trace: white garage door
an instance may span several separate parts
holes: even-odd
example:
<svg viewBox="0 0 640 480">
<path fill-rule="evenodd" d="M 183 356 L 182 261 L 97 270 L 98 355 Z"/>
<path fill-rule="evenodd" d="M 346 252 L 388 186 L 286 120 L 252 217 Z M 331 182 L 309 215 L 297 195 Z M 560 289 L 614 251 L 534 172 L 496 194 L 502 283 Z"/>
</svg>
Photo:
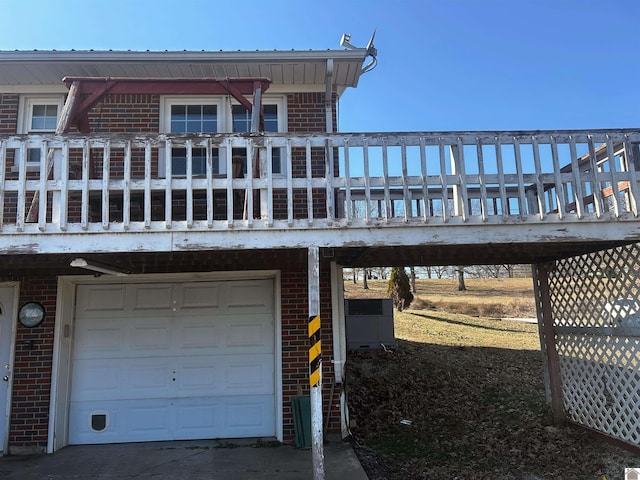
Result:
<svg viewBox="0 0 640 480">
<path fill-rule="evenodd" d="M 77 444 L 213 438 L 231 438 L 275 435 L 275 381 L 273 280 L 269 279 L 215 282 L 91 285 L 78 286 L 77 291 L 69 429 L 69 444 Z"/>
</svg>

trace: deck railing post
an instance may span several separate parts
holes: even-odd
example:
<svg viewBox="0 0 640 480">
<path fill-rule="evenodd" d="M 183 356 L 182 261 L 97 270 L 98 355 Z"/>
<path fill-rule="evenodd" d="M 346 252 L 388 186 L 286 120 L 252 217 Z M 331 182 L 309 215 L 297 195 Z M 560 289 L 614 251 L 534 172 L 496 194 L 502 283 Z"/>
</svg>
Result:
<svg viewBox="0 0 640 480">
<path fill-rule="evenodd" d="M 456 144 L 450 144 L 450 153 L 451 171 L 457 180 L 453 187 L 453 203 L 454 215 L 462 217 L 463 222 L 467 220 L 468 213 L 467 215 L 468 208 L 466 190 L 466 180 L 462 140 L 459 137 Z"/>
<path fill-rule="evenodd" d="M 62 162 L 64 161 L 68 162 L 68 158 L 62 158 L 63 156 L 60 150 L 49 149 L 49 155 L 51 158 L 49 164 L 52 167 L 48 170 L 52 172 L 53 178 L 60 187 L 55 190 L 52 194 L 52 223 L 60 225 L 64 223 L 62 217 L 63 208 L 61 204 L 62 200 Z M 47 182 L 48 178 L 48 173 L 44 171 L 44 175 L 41 176 L 41 181 Z M 68 154 L 68 148 L 66 150 Z"/>
<path fill-rule="evenodd" d="M 550 386 L 551 404 L 554 423 L 559 425 L 565 422 L 565 414 L 563 402 L 563 396 L 558 353 L 556 347 L 556 337 L 554 332 L 550 290 L 549 285 L 548 268 L 548 264 L 537 264 L 533 266 L 533 275 L 539 331 L 541 343 L 541 347 L 544 357 L 546 369 L 545 373 L 548 377 Z"/>
</svg>

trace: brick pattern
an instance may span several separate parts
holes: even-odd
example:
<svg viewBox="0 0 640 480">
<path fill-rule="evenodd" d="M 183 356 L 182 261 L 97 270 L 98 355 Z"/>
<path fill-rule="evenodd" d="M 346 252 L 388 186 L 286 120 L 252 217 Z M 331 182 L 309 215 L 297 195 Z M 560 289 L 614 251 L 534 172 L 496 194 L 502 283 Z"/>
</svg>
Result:
<svg viewBox="0 0 640 480">
<path fill-rule="evenodd" d="M 157 133 L 159 129 L 159 107 L 160 99 L 158 95 L 109 95 L 93 108 L 89 115 L 90 132 L 95 133 L 109 132 L 114 133 Z"/>
<path fill-rule="evenodd" d="M 15 354 L 12 375 L 13 385 L 9 443 L 9 447 L 36 446 L 44 449 L 47 445 L 53 349 L 56 302 L 56 278 L 51 276 L 33 275 L 26 275 L 15 279 L 20 281 L 20 298 L 18 307 L 26 302 L 35 301 L 42 303 L 45 308 L 45 320 L 36 328 L 27 328 L 18 323 Z M 31 348 L 26 342 L 32 342 Z"/>
<path fill-rule="evenodd" d="M 306 249 L 295 250 L 247 251 L 212 251 L 189 254 L 159 254 L 131 257 L 137 268 L 147 273 L 201 271 L 280 270 L 281 274 L 283 429 L 285 443 L 293 443 L 294 431 L 291 407 L 291 396 L 309 393 L 308 378 L 308 302 Z M 56 275 L 36 271 L 19 276 L 5 275 L 0 280 L 20 280 L 20 305 L 28 301 L 39 301 L 46 307 L 46 319 L 39 327 L 32 329 L 19 326 L 17 334 L 9 446 L 45 448 L 47 440 L 49 400 L 57 287 Z M 323 350 L 324 402 L 325 416 L 330 408 L 329 432 L 340 432 L 339 390 L 335 388 L 333 400 L 329 398 L 333 381 L 331 317 L 330 276 L 329 263 L 321 263 L 320 274 L 321 290 L 320 294 Z M 64 274 L 68 269 L 68 258 L 61 258 L 56 274 Z M 33 347 L 30 351 L 23 343 L 27 340 L 33 340 Z"/>
<path fill-rule="evenodd" d="M 306 93 L 299 93 L 289 94 L 287 98 L 288 108 L 288 126 L 289 132 L 326 132 L 325 97 L 325 93 L 310 92 Z M 337 130 L 336 104 L 337 98 L 334 93 L 333 100 L 333 130 Z"/>
<path fill-rule="evenodd" d="M 19 95 L 15 94 L 0 94 L 0 134 L 17 134 L 18 105 L 19 101 Z"/>
</svg>

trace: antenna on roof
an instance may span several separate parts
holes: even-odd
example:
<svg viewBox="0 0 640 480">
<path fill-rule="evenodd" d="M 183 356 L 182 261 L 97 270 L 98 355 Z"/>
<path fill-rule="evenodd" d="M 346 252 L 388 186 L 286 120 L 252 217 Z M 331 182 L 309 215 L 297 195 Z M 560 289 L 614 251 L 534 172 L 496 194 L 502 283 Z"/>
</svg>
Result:
<svg viewBox="0 0 640 480">
<path fill-rule="evenodd" d="M 365 48 L 366 52 L 366 56 L 371 56 L 372 60 L 362 69 L 361 73 L 365 73 L 373 69 L 377 64 L 377 50 L 373 44 L 375 37 L 376 31 L 375 29 L 369 40 Z M 351 34 L 344 33 L 341 38 L 340 42 L 340 46 L 350 49 L 359 49 L 350 43 L 351 38 Z"/>
<path fill-rule="evenodd" d="M 377 50 L 374 46 L 373 44 L 375 37 L 376 33 L 376 29 L 375 28 L 368 42 L 366 47 L 365 47 L 367 51 L 367 55 L 369 55 L 375 58 L 377 55 Z"/>
<path fill-rule="evenodd" d="M 376 30 L 375 28 L 367 44 L 366 48 L 366 52 L 367 56 L 371 56 L 372 60 L 365 66 L 363 68 L 361 73 L 366 73 L 373 69 L 377 66 L 377 50 L 373 43 L 375 38 Z"/>
<path fill-rule="evenodd" d="M 351 49 L 357 49 L 358 47 L 353 46 L 350 42 L 351 38 L 351 34 L 344 33 L 341 38 L 340 42 L 340 46 Z"/>
</svg>

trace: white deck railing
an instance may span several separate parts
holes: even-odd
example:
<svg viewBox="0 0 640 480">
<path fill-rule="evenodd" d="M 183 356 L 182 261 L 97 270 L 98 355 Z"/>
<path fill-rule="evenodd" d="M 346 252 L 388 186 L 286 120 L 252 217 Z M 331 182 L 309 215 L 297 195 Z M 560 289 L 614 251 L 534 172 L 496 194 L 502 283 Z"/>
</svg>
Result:
<svg viewBox="0 0 640 480">
<path fill-rule="evenodd" d="M 594 131 L 325 134 L 267 134 L 254 136 L 222 134 L 184 136 L 176 135 L 0 136 L 0 226 L 3 234 L 20 233 L 178 231 L 242 229 L 296 229 L 428 224 L 436 226 L 455 218 L 467 223 L 494 223 L 634 220 L 638 214 L 638 146 L 640 134 L 637 130 Z M 172 175 L 170 159 L 175 148 L 186 149 L 186 174 L 180 177 Z M 234 179 L 232 157 L 238 153 L 246 159 L 245 175 Z M 205 169 L 197 176 L 191 166 L 194 155 L 201 155 Z M 32 149 L 40 150 L 39 163 L 28 163 Z M 51 174 L 45 181 L 48 157 L 54 162 Z"/>
</svg>

